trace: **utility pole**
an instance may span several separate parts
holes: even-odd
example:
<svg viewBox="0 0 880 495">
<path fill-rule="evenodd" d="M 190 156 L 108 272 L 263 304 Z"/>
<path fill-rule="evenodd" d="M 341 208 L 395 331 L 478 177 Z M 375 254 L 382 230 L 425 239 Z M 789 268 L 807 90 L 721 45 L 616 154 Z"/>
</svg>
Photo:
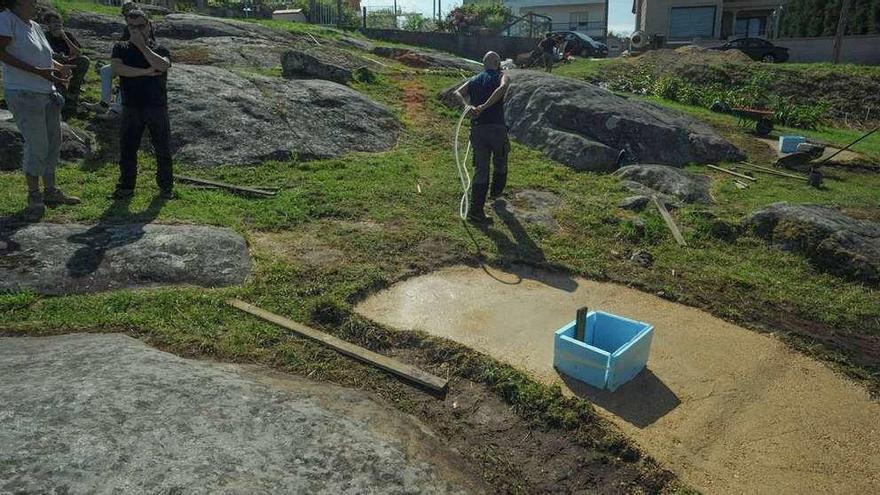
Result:
<svg viewBox="0 0 880 495">
<path fill-rule="evenodd" d="M 850 0 L 842 0 L 841 10 L 839 16 L 839 20 L 833 46 L 833 50 L 832 63 L 836 64 L 840 63 L 840 59 L 842 47 L 842 38 L 845 31 L 848 16 L 848 12 L 850 5 Z"/>
<path fill-rule="evenodd" d="M 608 26 L 609 8 L 610 0 L 605 0 L 604 22 L 603 31 L 604 33 L 605 43 L 608 44 Z"/>
<path fill-rule="evenodd" d="M 442 0 L 437 0 L 438 14 L 438 21 L 442 21 Z"/>
</svg>

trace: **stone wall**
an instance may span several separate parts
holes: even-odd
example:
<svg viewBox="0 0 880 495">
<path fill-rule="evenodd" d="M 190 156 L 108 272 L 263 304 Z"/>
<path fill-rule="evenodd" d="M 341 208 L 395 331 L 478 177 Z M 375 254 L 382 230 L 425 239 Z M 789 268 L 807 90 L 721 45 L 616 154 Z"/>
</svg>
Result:
<svg viewBox="0 0 880 495">
<path fill-rule="evenodd" d="M 469 36 L 446 33 L 422 32 L 399 30 L 373 29 L 366 29 L 362 31 L 369 38 L 431 48 L 452 53 L 468 59 L 481 60 L 483 55 L 488 51 L 497 51 L 503 59 L 514 58 L 519 54 L 529 52 L 535 48 L 538 41 L 537 39 L 522 37 L 492 36 L 481 36 L 477 35 Z"/>
</svg>

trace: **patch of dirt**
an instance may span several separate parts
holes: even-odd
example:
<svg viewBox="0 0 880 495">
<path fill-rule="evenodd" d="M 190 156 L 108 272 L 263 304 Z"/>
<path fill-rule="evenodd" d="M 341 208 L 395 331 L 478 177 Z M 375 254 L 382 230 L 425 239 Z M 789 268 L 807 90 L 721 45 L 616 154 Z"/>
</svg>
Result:
<svg viewBox="0 0 880 495">
<path fill-rule="evenodd" d="M 425 69 L 433 66 L 430 63 L 418 54 L 414 52 L 408 52 L 410 53 L 405 53 L 395 58 L 398 61 L 402 63 L 411 67 Z"/>
<path fill-rule="evenodd" d="M 527 371 L 548 384 L 562 384 L 565 392 L 590 399 L 605 415 L 650 454 L 682 477 L 683 481 L 710 493 L 796 493 L 815 492 L 866 493 L 880 491 L 880 464 L 876 420 L 880 415 L 880 404 L 873 402 L 863 387 L 831 371 L 826 366 L 788 348 L 781 340 L 730 324 L 697 309 L 678 304 L 626 287 L 527 268 L 510 273 L 492 272 L 465 267 L 453 267 L 400 283 L 362 302 L 356 310 L 365 316 L 396 328 L 420 330 L 458 342 Z M 575 310 L 583 305 L 648 322 L 656 328 L 647 369 L 612 394 L 557 375 L 553 367 L 553 332 L 574 318 Z"/>
<path fill-rule="evenodd" d="M 662 493 L 674 479 L 671 473 L 658 468 L 647 467 L 587 448 L 578 442 L 576 436 L 566 437 L 565 432 L 543 429 L 539 426 L 531 425 L 513 412 L 509 406 L 484 385 L 463 379 L 453 379 L 450 384 L 450 391 L 444 399 L 438 400 L 422 394 L 411 396 L 415 409 L 415 415 L 444 437 L 445 444 L 458 452 L 471 463 L 477 465 L 490 463 L 494 468 L 484 472 L 485 480 L 499 493 L 583 493 L 587 491 L 601 493 Z M 396 356 L 408 362 L 419 361 L 413 353 L 398 352 Z"/>
<path fill-rule="evenodd" d="M 288 261 L 311 268 L 327 269 L 345 260 L 345 253 L 338 249 L 333 248 L 310 233 L 286 232 L 282 233 L 255 233 L 252 237 L 255 249 L 273 256 L 279 256 Z"/>
<path fill-rule="evenodd" d="M 427 114 L 426 105 L 426 88 L 415 79 L 401 80 L 401 85 L 404 91 L 403 100 L 405 114 L 410 121 L 420 121 L 424 120 Z"/>
</svg>

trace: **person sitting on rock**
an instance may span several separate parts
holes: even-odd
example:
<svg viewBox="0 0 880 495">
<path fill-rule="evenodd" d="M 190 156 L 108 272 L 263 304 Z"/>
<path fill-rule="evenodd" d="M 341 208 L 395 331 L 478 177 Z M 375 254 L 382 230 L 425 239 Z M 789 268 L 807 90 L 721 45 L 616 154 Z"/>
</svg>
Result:
<svg viewBox="0 0 880 495">
<path fill-rule="evenodd" d="M 82 54 L 81 45 L 75 37 L 64 29 L 60 14 L 50 11 L 44 15 L 44 22 L 48 28 L 44 33 L 53 51 L 55 60 L 65 64 L 74 66 L 71 79 L 66 89 L 62 86 L 57 88 L 65 98 L 64 112 L 70 112 L 75 111 L 78 105 L 82 85 L 91 62 L 89 58 Z"/>
<path fill-rule="evenodd" d="M 24 141 L 22 164 L 28 190 L 26 216 L 30 219 L 37 219 L 43 214 L 46 204 L 78 204 L 80 199 L 65 195 L 56 185 L 55 171 L 60 158 L 61 140 L 61 110 L 65 98 L 55 89 L 68 83 L 72 67 L 52 59 L 52 50 L 39 24 L 33 21 L 37 11 L 35 0 L 3 0 L 0 4 L 4 10 L 0 14 L 0 56 L 5 100 Z M 40 192 L 40 180 L 42 176 L 44 192 Z"/>
<path fill-rule="evenodd" d="M 553 33 L 548 32 L 545 37 L 539 42 L 538 47 L 541 51 L 542 55 L 542 59 L 545 69 L 549 73 L 551 73 L 553 67 L 555 55 L 556 43 Z"/>
<path fill-rule="evenodd" d="M 112 64 L 108 64 L 98 67 L 96 63 L 96 70 L 100 77 L 101 81 L 101 101 L 97 104 L 89 104 L 90 108 L 100 112 L 104 112 L 103 117 L 110 118 L 114 118 L 122 113 L 122 99 L 121 90 L 117 93 L 115 99 L 113 95 L 113 84 L 116 77 L 112 68 Z M 128 12 L 135 9 L 138 6 L 133 2 L 125 2 L 121 8 L 121 14 L 124 18 Z M 120 41 L 128 41 L 130 36 L 128 26 L 126 25 L 120 38 Z"/>
<path fill-rule="evenodd" d="M 493 167 L 490 199 L 498 199 L 503 192 L 507 178 L 507 165 L 510 146 L 504 114 L 504 97 L 509 86 L 509 77 L 501 71 L 501 59 L 497 53 L 490 51 L 483 57 L 484 71 L 469 80 L 455 91 L 464 104 L 472 106 L 472 121 L 470 139 L 472 147 L 475 172 L 472 187 L 472 197 L 467 219 L 473 223 L 484 224 L 490 222 L 484 212 L 484 206 L 489 188 L 489 164 L 491 159 Z"/>
<path fill-rule="evenodd" d="M 131 38 L 126 42 L 119 42 L 114 47 L 111 56 L 113 71 L 120 79 L 123 109 L 120 130 L 120 176 L 112 199 L 124 199 L 132 196 L 135 188 L 137 175 L 137 155 L 145 128 L 149 129 L 157 164 L 157 181 L 162 199 L 173 198 L 173 183 L 172 160 L 170 148 L 170 124 L 167 103 L 167 72 L 171 65 L 169 51 L 156 43 L 150 23 L 143 11 L 136 9 L 126 13 L 126 20 Z"/>
</svg>

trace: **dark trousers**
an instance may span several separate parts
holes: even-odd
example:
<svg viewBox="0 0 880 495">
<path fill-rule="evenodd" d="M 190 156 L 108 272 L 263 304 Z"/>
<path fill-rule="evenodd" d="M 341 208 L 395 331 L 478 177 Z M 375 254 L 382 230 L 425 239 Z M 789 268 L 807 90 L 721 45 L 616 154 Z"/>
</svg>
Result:
<svg viewBox="0 0 880 495">
<path fill-rule="evenodd" d="M 479 124 L 472 127 L 470 136 L 473 153 L 473 159 L 475 171 L 472 189 L 471 211 L 478 215 L 483 212 L 484 203 L 489 189 L 489 170 L 491 161 L 492 166 L 491 196 L 496 197 L 502 194 L 507 181 L 508 165 L 508 158 L 510 146 L 508 138 L 506 125 L 500 124 Z"/>
<path fill-rule="evenodd" d="M 144 130 L 149 129 L 157 165 L 157 184 L 161 190 L 170 190 L 173 186 L 172 160 L 170 148 L 170 125 L 167 107 L 131 107 L 125 106 L 122 111 L 120 134 L 120 177 L 116 188 L 132 190 L 135 188 L 137 173 L 137 155 Z"/>
<path fill-rule="evenodd" d="M 79 56 L 63 60 L 64 64 L 74 65 L 75 67 L 72 71 L 71 79 L 67 87 L 60 85 L 56 85 L 56 89 L 64 96 L 65 100 L 64 110 L 75 110 L 79 102 L 81 90 L 83 83 L 91 62 L 89 58 L 85 56 Z"/>
</svg>

